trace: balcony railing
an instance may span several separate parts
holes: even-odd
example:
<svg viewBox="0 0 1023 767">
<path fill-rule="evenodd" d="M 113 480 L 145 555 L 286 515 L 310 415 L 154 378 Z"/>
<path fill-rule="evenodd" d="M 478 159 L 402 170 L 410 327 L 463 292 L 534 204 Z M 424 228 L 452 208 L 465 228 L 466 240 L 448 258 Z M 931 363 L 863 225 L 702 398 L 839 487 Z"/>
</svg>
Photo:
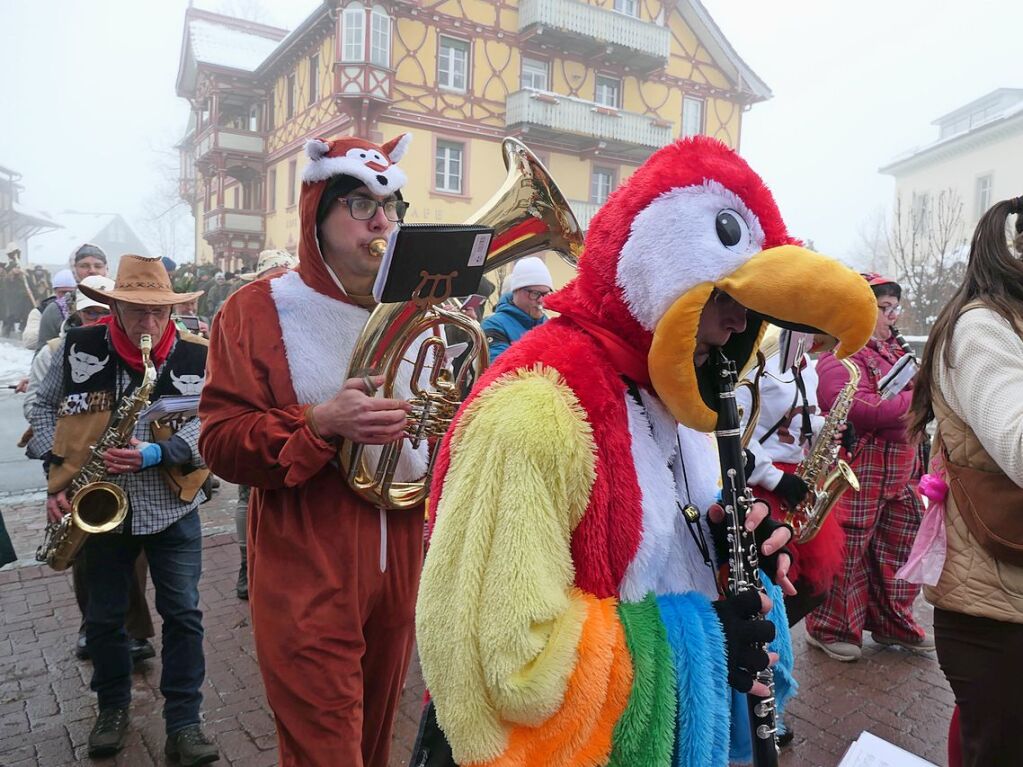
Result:
<svg viewBox="0 0 1023 767">
<path fill-rule="evenodd" d="M 200 162 L 207 158 L 209 154 L 215 151 L 227 152 L 233 155 L 249 155 L 253 159 L 262 159 L 265 151 L 265 139 L 258 133 L 237 129 L 214 126 L 209 126 L 195 139 L 195 159 Z"/>
<path fill-rule="evenodd" d="M 568 200 L 570 206 L 572 211 L 575 216 L 580 227 L 584 232 L 588 230 L 590 222 L 601 206 L 602 205 L 588 201 Z"/>
<path fill-rule="evenodd" d="M 215 208 L 205 213 L 204 224 L 204 233 L 208 235 L 218 233 L 259 235 L 263 234 L 265 217 L 261 211 Z"/>
<path fill-rule="evenodd" d="M 520 90 L 509 95 L 506 104 L 506 127 L 561 141 L 572 137 L 579 148 L 585 148 L 587 144 L 602 142 L 606 148 L 614 152 L 649 154 L 649 150 L 659 148 L 670 142 L 672 137 L 672 126 L 656 118 L 604 107 L 595 103 L 563 95 L 527 90 Z"/>
<path fill-rule="evenodd" d="M 391 101 L 391 86 L 393 73 L 390 69 L 366 62 L 340 62 L 335 65 L 335 95 L 339 98 L 368 98 L 387 102 Z"/>
<path fill-rule="evenodd" d="M 568 46 L 570 50 L 589 52 L 594 47 L 605 48 L 609 58 L 627 58 L 635 67 L 648 68 L 666 65 L 670 50 L 670 31 L 665 27 L 627 15 L 574 0 L 521 0 L 519 7 L 519 32 L 524 33 L 539 33 L 541 37 L 555 37 L 552 41 Z"/>
</svg>

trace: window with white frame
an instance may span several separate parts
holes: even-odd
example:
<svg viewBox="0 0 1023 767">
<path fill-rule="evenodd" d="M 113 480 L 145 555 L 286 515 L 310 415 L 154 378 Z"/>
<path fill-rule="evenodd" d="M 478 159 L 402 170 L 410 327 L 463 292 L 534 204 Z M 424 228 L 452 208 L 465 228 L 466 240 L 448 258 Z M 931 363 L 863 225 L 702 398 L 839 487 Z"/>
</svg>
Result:
<svg viewBox="0 0 1023 767">
<path fill-rule="evenodd" d="M 309 74 L 309 93 L 308 104 L 312 105 L 319 99 L 319 54 L 318 52 L 311 55 L 308 60 Z"/>
<path fill-rule="evenodd" d="M 466 90 L 468 74 L 469 43 L 458 39 L 440 36 L 438 63 L 438 83 L 439 87 L 462 91 Z"/>
<path fill-rule="evenodd" d="M 344 9 L 342 17 L 342 62 L 365 62 L 365 11 L 362 5 L 358 3 L 353 3 Z"/>
<path fill-rule="evenodd" d="M 450 141 L 438 140 L 437 145 L 435 164 L 435 187 L 437 191 L 461 194 L 462 190 L 464 144 Z"/>
<path fill-rule="evenodd" d="M 993 177 L 991 173 L 977 178 L 976 183 L 976 213 L 975 217 L 979 219 L 991 206 L 992 200 Z"/>
<path fill-rule="evenodd" d="M 591 179 L 590 202 L 597 204 L 601 204 L 605 203 L 614 187 L 615 181 L 615 173 L 611 168 L 594 167 L 592 173 Z"/>
<path fill-rule="evenodd" d="M 619 79 L 602 75 L 596 75 L 595 102 L 601 105 L 617 109 L 620 108 L 621 82 Z"/>
<path fill-rule="evenodd" d="M 613 6 L 615 11 L 638 18 L 639 4 L 638 0 L 614 0 Z"/>
<path fill-rule="evenodd" d="M 375 65 L 383 67 L 390 67 L 391 28 L 391 19 L 383 8 L 375 6 L 370 14 L 370 62 Z"/>
<path fill-rule="evenodd" d="M 683 101 L 682 120 L 682 129 L 681 133 L 682 137 L 687 137 L 702 134 L 704 129 L 703 122 L 703 112 L 704 102 L 700 99 L 689 97 L 684 97 Z"/>
<path fill-rule="evenodd" d="M 522 62 L 520 88 L 543 91 L 549 90 L 548 74 L 549 70 L 547 61 L 523 56 Z"/>
</svg>

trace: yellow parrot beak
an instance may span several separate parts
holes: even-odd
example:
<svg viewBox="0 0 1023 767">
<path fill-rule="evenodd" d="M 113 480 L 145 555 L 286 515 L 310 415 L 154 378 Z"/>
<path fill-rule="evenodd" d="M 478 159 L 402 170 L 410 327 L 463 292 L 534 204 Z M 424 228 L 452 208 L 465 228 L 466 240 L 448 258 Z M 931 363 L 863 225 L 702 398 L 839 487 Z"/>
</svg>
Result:
<svg viewBox="0 0 1023 767">
<path fill-rule="evenodd" d="M 779 325 L 831 335 L 839 340 L 835 355 L 843 359 L 861 348 L 870 339 L 876 320 L 876 300 L 869 286 L 859 274 L 836 261 L 798 246 L 786 245 L 761 251 L 733 272 L 715 283 L 707 282 L 696 285 L 678 298 L 656 324 L 648 357 L 648 367 L 654 390 L 679 422 L 691 428 L 706 432 L 714 431 L 716 423 L 716 385 L 704 366 L 698 371 L 693 362 L 701 313 L 715 288 L 747 308 L 747 326 L 742 333 L 735 333 L 721 349 L 741 370 L 755 355 L 767 321 Z"/>
</svg>

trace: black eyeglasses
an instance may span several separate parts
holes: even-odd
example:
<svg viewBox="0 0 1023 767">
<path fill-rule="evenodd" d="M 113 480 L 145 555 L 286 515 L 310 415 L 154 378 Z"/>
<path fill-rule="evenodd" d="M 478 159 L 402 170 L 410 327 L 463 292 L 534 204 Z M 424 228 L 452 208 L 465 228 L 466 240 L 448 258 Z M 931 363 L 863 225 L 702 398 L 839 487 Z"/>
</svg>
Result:
<svg viewBox="0 0 1023 767">
<path fill-rule="evenodd" d="M 553 291 L 526 290 L 525 291 L 529 298 L 534 301 L 540 301 L 549 295 Z"/>
<path fill-rule="evenodd" d="M 374 217 L 378 209 L 382 206 L 386 219 L 392 222 L 401 222 L 409 206 L 408 202 L 401 200 L 389 200 L 382 202 L 366 197 L 352 197 L 348 198 L 340 197 L 337 201 L 346 204 L 353 219 L 360 220 L 368 220 Z"/>
</svg>

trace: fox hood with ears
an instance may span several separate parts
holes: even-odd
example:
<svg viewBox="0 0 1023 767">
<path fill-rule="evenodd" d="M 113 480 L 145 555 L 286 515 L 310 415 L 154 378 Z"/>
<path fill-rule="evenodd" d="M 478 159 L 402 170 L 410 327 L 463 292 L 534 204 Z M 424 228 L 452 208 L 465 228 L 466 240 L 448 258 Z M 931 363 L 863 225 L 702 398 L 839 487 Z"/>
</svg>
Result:
<svg viewBox="0 0 1023 767">
<path fill-rule="evenodd" d="M 348 298 L 333 279 L 324 263 L 317 234 L 316 215 L 323 194 L 331 180 L 336 176 L 347 175 L 360 180 L 373 194 L 385 196 L 398 192 L 407 182 L 407 176 L 397 164 L 405 154 L 412 140 L 412 134 L 404 133 L 381 145 L 356 137 L 345 137 L 332 140 L 314 139 L 307 142 L 305 149 L 310 161 L 303 172 L 300 199 L 300 239 L 298 253 L 300 263 L 297 271 L 308 285 L 318 292 L 333 298 L 347 302 Z"/>
</svg>

